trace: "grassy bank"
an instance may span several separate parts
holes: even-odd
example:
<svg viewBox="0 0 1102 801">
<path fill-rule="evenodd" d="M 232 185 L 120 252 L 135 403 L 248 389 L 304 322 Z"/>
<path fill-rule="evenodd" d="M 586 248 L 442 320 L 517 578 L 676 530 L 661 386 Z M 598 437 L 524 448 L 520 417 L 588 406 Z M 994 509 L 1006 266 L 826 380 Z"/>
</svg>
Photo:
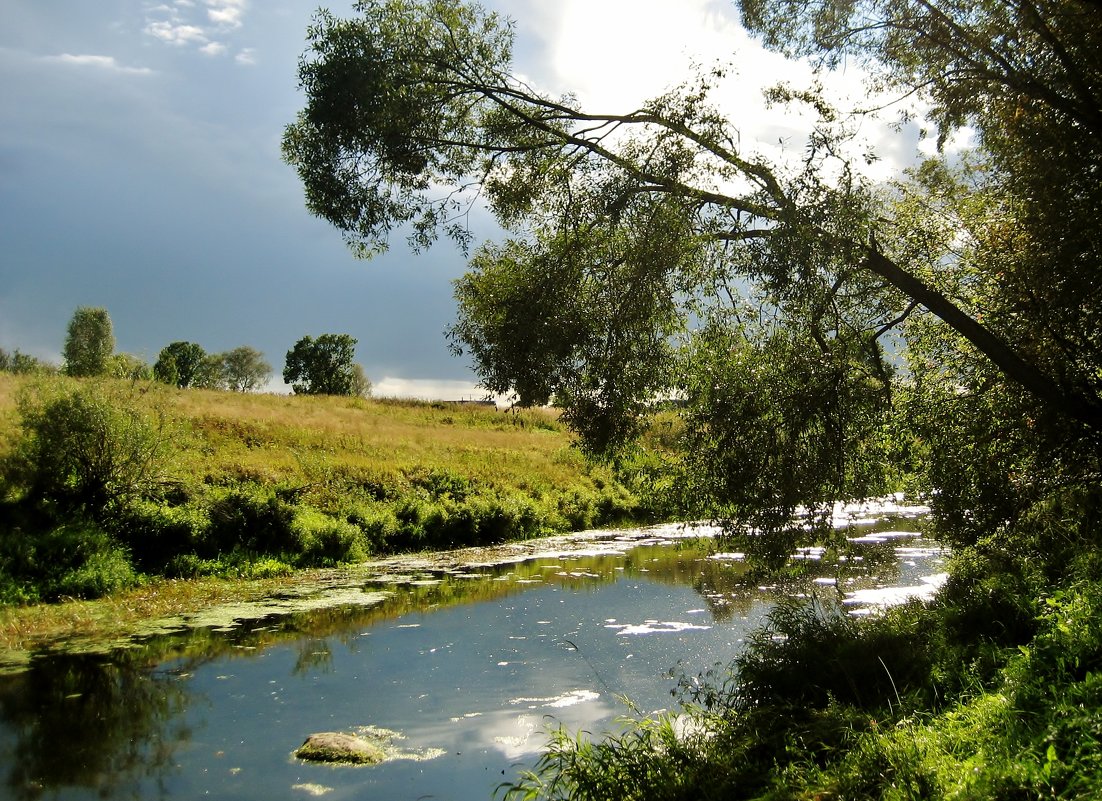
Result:
<svg viewBox="0 0 1102 801">
<path fill-rule="evenodd" d="M 634 495 L 605 468 L 586 463 L 552 410 L 500 411 L 486 406 L 338 397 L 256 395 L 172 388 L 161 384 L 26 378 L 0 374 L 0 457 L 5 465 L 4 529 L 0 533 L 0 599 L 9 603 L 100 595 L 136 584 L 146 575 L 185 578 L 206 576 L 275 577 L 299 568 L 355 561 L 372 554 L 474 545 L 630 521 L 644 515 Z"/>
</svg>

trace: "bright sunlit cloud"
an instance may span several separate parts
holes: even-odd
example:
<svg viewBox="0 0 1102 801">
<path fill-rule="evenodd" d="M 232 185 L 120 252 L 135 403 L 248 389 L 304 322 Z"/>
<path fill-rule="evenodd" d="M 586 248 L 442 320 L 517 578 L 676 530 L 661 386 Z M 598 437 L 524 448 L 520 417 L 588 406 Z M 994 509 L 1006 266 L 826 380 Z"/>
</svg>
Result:
<svg viewBox="0 0 1102 801">
<path fill-rule="evenodd" d="M 543 37 L 543 60 L 523 64 L 537 85 L 550 92 L 575 94 L 585 109 L 601 113 L 625 113 L 715 67 L 724 68 L 725 78 L 712 80 L 711 102 L 728 115 L 745 156 L 759 155 L 779 163 L 801 159 L 808 135 L 819 119 L 811 109 L 795 104 L 769 107 L 763 99 L 763 90 L 782 82 L 796 89 L 808 89 L 819 77 L 826 97 L 844 112 L 865 102 L 866 73 L 853 63 L 844 70 L 817 77 L 809 63 L 790 60 L 767 50 L 741 27 L 734 3 L 711 0 L 561 0 L 552 8 L 540 7 L 532 0 L 499 3 L 507 14 L 510 6 L 539 22 L 518 27 L 517 51 L 532 47 L 531 37 Z M 861 121 L 854 156 L 872 147 L 883 152 L 880 160 L 861 167 L 866 175 L 880 181 L 914 159 L 916 134 L 901 136 L 883 121 L 868 119 Z"/>
<path fill-rule="evenodd" d="M 208 9 L 207 14 L 208 18 L 217 25 L 232 28 L 240 27 L 247 7 L 247 0 L 207 0 Z"/>
<path fill-rule="evenodd" d="M 200 9 L 193 0 L 178 0 L 172 5 L 162 4 L 146 8 L 146 23 L 144 31 L 147 35 L 164 43 L 176 46 L 195 46 L 200 53 L 209 56 L 222 56 L 228 51 L 228 46 L 219 38 L 243 27 L 245 15 L 248 9 L 248 0 L 205 0 L 204 8 Z M 239 63 L 250 65 L 256 63 L 251 47 L 240 51 L 235 59 Z"/>
</svg>

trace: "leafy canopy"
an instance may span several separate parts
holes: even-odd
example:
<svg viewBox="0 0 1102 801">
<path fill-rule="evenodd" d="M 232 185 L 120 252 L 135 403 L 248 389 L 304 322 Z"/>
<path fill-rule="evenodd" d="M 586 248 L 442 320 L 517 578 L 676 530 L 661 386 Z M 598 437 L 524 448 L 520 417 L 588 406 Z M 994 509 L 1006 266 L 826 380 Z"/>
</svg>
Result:
<svg viewBox="0 0 1102 801">
<path fill-rule="evenodd" d="M 854 58 L 873 75 L 870 89 L 920 97 L 944 140 L 964 123 L 978 130 L 978 148 L 965 160 L 934 159 L 886 186 L 871 184 L 844 153 L 859 116 L 831 109 L 818 90 L 776 87 L 773 100 L 809 103 L 821 115 L 798 164 L 771 163 L 740 142 L 737 113 L 711 100 L 724 70 L 703 71 L 696 80 L 622 113 L 592 113 L 569 96 L 551 97 L 517 78 L 511 64 L 513 29 L 506 19 L 460 0 L 362 0 L 349 20 L 318 13 L 299 70 L 307 105 L 284 135 L 284 156 L 301 174 L 310 210 L 335 224 L 362 256 L 378 252 L 400 226 L 423 248 L 441 231 L 467 247 L 466 213 L 474 202 L 485 202 L 510 236 L 478 248 L 456 290 L 460 316 L 450 333 L 455 351 L 471 354 L 488 390 L 517 393 L 522 403 L 558 402 L 591 451 L 609 453 L 641 434 L 658 399 L 675 401 L 684 425 L 663 463 L 688 507 L 771 526 L 797 508 L 875 491 L 911 451 L 944 446 L 963 460 L 930 472 L 935 487 L 962 493 L 986 480 L 1001 487 L 990 507 L 996 518 L 1014 515 L 1012 497 L 1034 494 L 1045 448 L 1062 450 L 1041 483 L 1086 475 L 1095 468 L 1100 414 L 1098 247 L 1101 93 L 1098 10 L 1079 0 L 1000 2 L 742 0 L 743 21 L 774 49 L 817 59 L 824 70 Z M 1014 445 L 1005 454 L 986 445 L 1012 432 Z"/>
<path fill-rule="evenodd" d="M 69 323 L 63 352 L 66 373 L 75 377 L 86 377 L 102 375 L 107 372 L 109 360 L 114 351 L 115 343 L 111 319 L 106 309 L 99 307 L 89 307 L 81 306 L 76 309 Z"/>
<path fill-rule="evenodd" d="M 228 388 L 235 391 L 246 392 L 258 389 L 266 384 L 271 376 L 272 368 L 261 352 L 249 346 L 240 346 L 221 355 L 221 366 L 224 380 Z"/>
<path fill-rule="evenodd" d="M 361 394 L 366 380 L 353 361 L 357 340 L 346 334 L 322 334 L 316 339 L 305 335 L 287 352 L 283 379 L 292 386 L 296 394 L 350 395 Z"/>
<path fill-rule="evenodd" d="M 176 385 L 180 388 L 186 388 L 194 385 L 201 374 L 207 354 L 200 344 L 186 341 L 177 341 L 163 347 L 154 366 L 154 375 L 162 382 Z"/>
</svg>

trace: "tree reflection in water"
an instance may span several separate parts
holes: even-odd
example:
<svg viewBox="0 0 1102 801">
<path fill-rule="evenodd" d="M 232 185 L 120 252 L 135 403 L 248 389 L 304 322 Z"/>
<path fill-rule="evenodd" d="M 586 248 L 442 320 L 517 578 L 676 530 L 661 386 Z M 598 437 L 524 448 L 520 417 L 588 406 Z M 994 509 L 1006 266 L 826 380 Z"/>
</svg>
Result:
<svg viewBox="0 0 1102 801">
<path fill-rule="evenodd" d="M 171 725 L 187 706 L 187 685 L 174 675 L 152 671 L 147 661 L 125 651 L 110 657 L 73 654 L 55 655 L 35 660 L 30 670 L 0 680 L 0 716 L 17 741 L 4 759 L 9 768 L 6 783 L 13 799 L 36 799 L 67 787 L 85 787 L 105 798 L 143 797 L 172 770 L 174 749 L 191 737 L 186 725 Z"/>
</svg>

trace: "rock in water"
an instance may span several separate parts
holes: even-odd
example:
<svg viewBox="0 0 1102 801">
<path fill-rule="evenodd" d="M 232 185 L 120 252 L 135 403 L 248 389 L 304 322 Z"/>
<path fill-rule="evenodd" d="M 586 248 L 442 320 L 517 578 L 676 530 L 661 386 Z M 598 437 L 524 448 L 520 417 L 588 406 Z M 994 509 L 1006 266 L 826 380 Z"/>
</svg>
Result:
<svg viewBox="0 0 1102 801">
<path fill-rule="evenodd" d="M 336 732 L 322 732 L 310 735 L 303 744 L 294 754 L 297 758 L 309 761 L 361 764 L 377 764 L 385 760 L 385 753 L 378 745 L 366 739 L 354 735 Z"/>
</svg>

